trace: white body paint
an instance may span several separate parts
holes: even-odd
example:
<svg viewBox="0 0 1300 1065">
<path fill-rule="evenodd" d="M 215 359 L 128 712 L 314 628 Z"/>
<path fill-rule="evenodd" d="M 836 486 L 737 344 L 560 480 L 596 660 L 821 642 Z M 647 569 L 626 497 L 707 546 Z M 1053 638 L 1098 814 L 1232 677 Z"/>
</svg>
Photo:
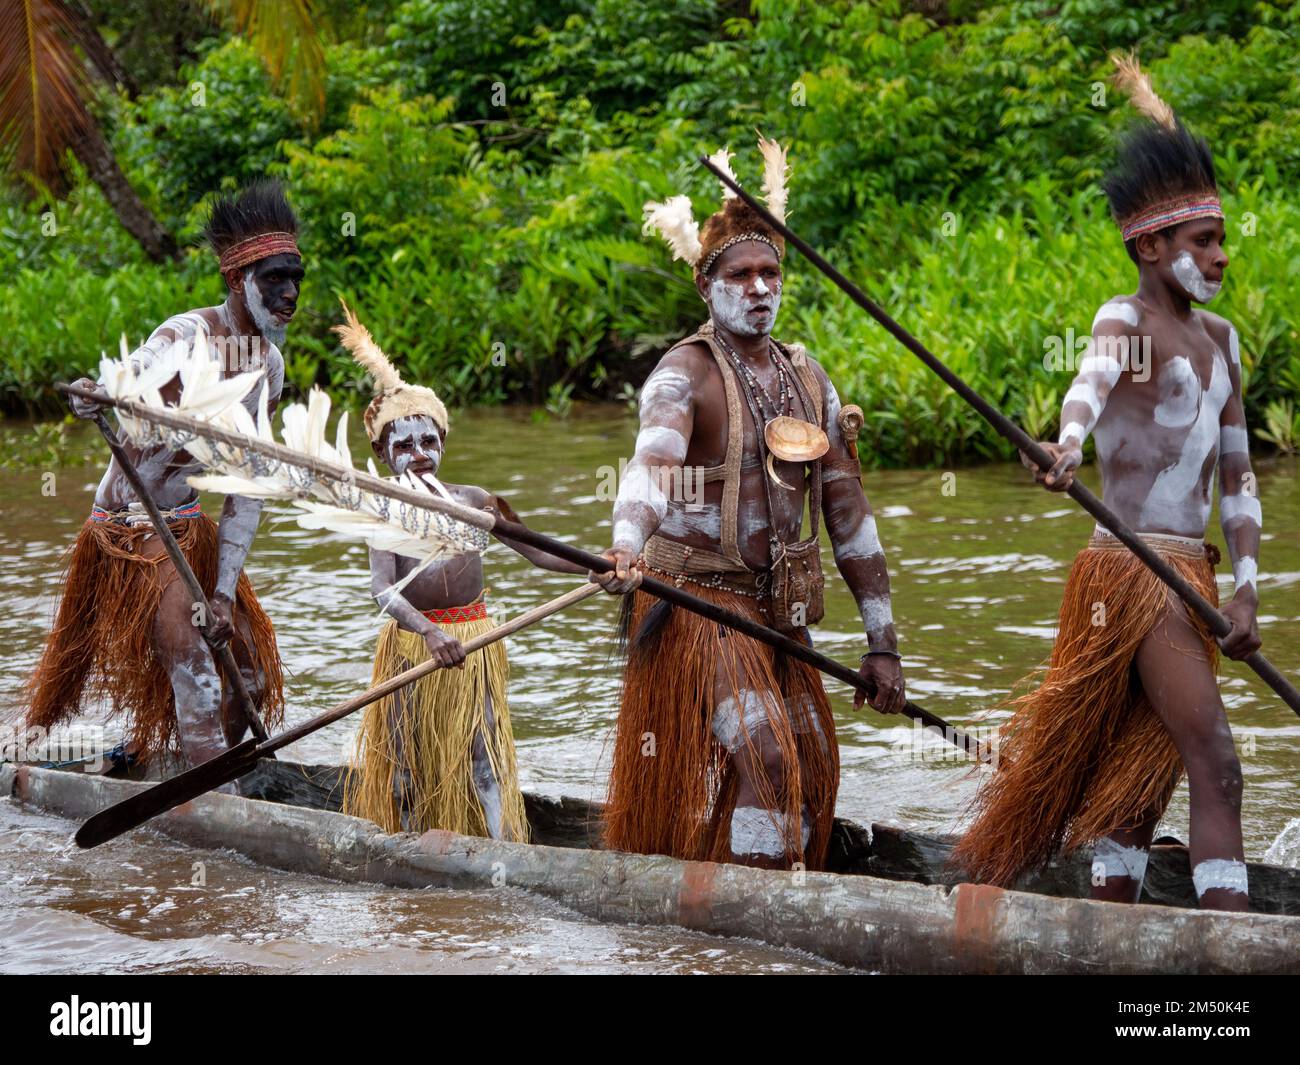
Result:
<svg viewBox="0 0 1300 1065">
<path fill-rule="evenodd" d="M 785 854 L 785 846 L 781 831 L 776 820 L 779 815 L 772 811 L 757 807 L 740 806 L 735 809 L 732 817 L 730 835 L 730 846 L 732 854 L 739 856 L 756 855 L 779 857 Z"/>
<path fill-rule="evenodd" d="M 704 536 L 714 543 L 721 540 L 721 510 L 717 504 L 701 504 L 695 509 L 672 502 L 659 530 L 666 536 L 679 539 L 694 536 Z"/>
<path fill-rule="evenodd" d="M 1221 522 L 1225 528 L 1232 522 L 1243 520 L 1258 527 L 1262 527 L 1262 507 L 1259 499 L 1251 495 L 1241 493 L 1221 496 L 1220 503 Z"/>
<path fill-rule="evenodd" d="M 1170 530 L 1205 529 L 1209 515 L 1209 500 L 1197 491 L 1203 468 L 1218 440 L 1220 414 L 1231 392 L 1231 385 L 1225 359 L 1216 351 L 1209 386 L 1199 397 L 1198 409 L 1177 459 L 1158 474 L 1140 514 L 1140 530 L 1162 529 Z"/>
<path fill-rule="evenodd" d="M 668 426 L 648 425 L 639 431 L 635 446 L 637 452 L 649 451 L 659 455 L 684 456 L 687 449 L 687 443 L 680 432 Z"/>
<path fill-rule="evenodd" d="M 682 412 L 689 401 L 690 391 L 690 381 L 686 374 L 673 368 L 660 368 L 653 372 L 643 386 L 639 406 L 642 423 L 651 423 L 666 416 Z"/>
<path fill-rule="evenodd" d="M 864 559 L 883 555 L 883 549 L 878 534 L 877 525 L 873 515 L 866 514 L 853 535 L 843 542 L 834 545 L 834 554 L 837 561 L 851 559 Z"/>
<path fill-rule="evenodd" d="M 1153 412 L 1156 423 L 1169 428 L 1180 428 L 1190 425 L 1195 419 L 1199 409 L 1202 389 L 1200 382 L 1188 358 L 1179 356 L 1171 360 L 1162 371 L 1158 382 L 1159 402 Z"/>
<path fill-rule="evenodd" d="M 1140 886 L 1144 878 L 1149 856 L 1147 849 L 1123 846 L 1108 837 L 1104 837 L 1096 843 L 1094 850 L 1094 869 L 1097 864 L 1102 865 L 1104 877 L 1129 877 Z"/>
<path fill-rule="evenodd" d="M 1207 859 L 1197 864 L 1193 869 L 1193 881 L 1198 900 L 1209 890 L 1225 890 L 1248 894 L 1247 866 L 1241 861 L 1225 859 Z"/>
<path fill-rule="evenodd" d="M 890 599 L 886 597 L 869 597 L 860 600 L 858 604 L 866 633 L 870 636 L 881 634 L 885 628 L 893 624 L 892 612 Z"/>
<path fill-rule="evenodd" d="M 1236 561 L 1233 566 L 1234 581 L 1237 591 L 1247 585 L 1254 589 L 1257 581 L 1257 561 L 1253 556 L 1245 555 Z"/>
<path fill-rule="evenodd" d="M 719 702 L 715 708 L 712 729 L 714 735 L 727 750 L 734 753 L 740 749 L 748 738 L 769 721 L 769 707 L 763 693 L 741 688 L 735 697 L 728 696 Z"/>
<path fill-rule="evenodd" d="M 1221 282 L 1208 281 L 1196 265 L 1190 252 L 1184 250 L 1175 259 L 1171 265 L 1171 269 L 1176 279 L 1180 283 L 1191 298 L 1201 303 L 1208 303 L 1220 292 Z"/>
<path fill-rule="evenodd" d="M 1099 324 L 1106 321 L 1116 320 L 1124 322 L 1128 326 L 1136 328 L 1139 321 L 1138 309 L 1128 302 L 1120 300 L 1110 300 L 1097 311 L 1092 324 L 1092 328 L 1095 333 Z"/>
<path fill-rule="evenodd" d="M 1249 454 L 1249 441 L 1247 431 L 1243 426 L 1226 425 L 1222 427 L 1220 437 L 1220 455 L 1235 454 Z"/>
</svg>

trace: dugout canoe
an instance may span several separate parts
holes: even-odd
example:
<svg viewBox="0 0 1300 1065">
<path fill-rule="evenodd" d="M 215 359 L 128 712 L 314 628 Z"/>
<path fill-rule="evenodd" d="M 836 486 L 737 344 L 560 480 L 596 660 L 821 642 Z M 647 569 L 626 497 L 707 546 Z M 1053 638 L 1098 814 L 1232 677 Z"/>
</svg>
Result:
<svg viewBox="0 0 1300 1065">
<path fill-rule="evenodd" d="M 1231 914 L 1195 910 L 1185 847 L 1172 844 L 1153 846 L 1145 904 L 1130 906 L 1087 900 L 1087 860 L 1062 863 L 1016 891 L 952 881 L 943 864 L 952 839 L 877 824 L 869 831 L 851 821 L 837 820 L 828 873 L 785 872 L 599 850 L 599 808 L 579 800 L 526 796 L 534 843 L 503 843 L 446 832 L 386 834 L 372 824 L 337 812 L 340 769 L 267 760 L 241 783 L 246 796 L 208 794 L 151 821 L 149 829 L 191 846 L 230 849 L 268 866 L 346 881 L 364 881 L 405 888 L 514 886 L 551 898 L 597 921 L 664 924 L 802 950 L 858 970 L 907 973 L 1300 973 L 1300 870 L 1256 864 L 1249 866 L 1252 902 L 1259 912 Z M 149 784 L 78 771 L 0 764 L 0 794 L 79 822 Z"/>
</svg>

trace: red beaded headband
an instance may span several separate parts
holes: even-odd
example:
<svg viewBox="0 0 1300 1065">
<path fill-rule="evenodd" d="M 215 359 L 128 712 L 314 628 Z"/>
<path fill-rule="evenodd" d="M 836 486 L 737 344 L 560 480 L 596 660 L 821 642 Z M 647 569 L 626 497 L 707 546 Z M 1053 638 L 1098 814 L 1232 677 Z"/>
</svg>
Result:
<svg viewBox="0 0 1300 1065">
<path fill-rule="evenodd" d="M 239 269 L 249 264 L 277 254 L 300 254 L 294 234 L 282 231 L 271 231 L 247 238 L 232 245 L 221 254 L 219 261 L 219 269 L 223 272 L 230 269 Z"/>
<path fill-rule="evenodd" d="M 1122 237 L 1125 242 L 1144 233 L 1157 231 L 1176 224 L 1203 218 L 1224 218 L 1220 200 L 1210 192 L 1181 197 L 1155 204 L 1121 223 Z"/>
</svg>

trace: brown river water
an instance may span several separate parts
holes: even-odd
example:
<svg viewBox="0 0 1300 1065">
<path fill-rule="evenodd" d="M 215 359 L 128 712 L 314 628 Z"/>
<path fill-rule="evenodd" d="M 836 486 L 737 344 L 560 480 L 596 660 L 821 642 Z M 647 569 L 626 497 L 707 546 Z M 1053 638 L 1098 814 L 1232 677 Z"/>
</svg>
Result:
<svg viewBox="0 0 1300 1065">
<path fill-rule="evenodd" d="M 0 809 L 0 972 L 809 972 L 837 970 L 808 955 L 672 929 L 600 925 L 550 902 L 508 888 L 478 891 L 406 891 L 339 883 L 266 869 L 229 853 L 196 852 L 143 831 L 87 854 L 70 846 L 71 823 L 1 800 Z M 1049 651 L 1067 565 L 1088 536 L 1092 522 L 1068 499 L 1037 490 L 1019 466 L 962 469 L 872 472 L 866 481 L 888 557 L 910 698 L 958 726 L 986 727 L 1000 715 L 983 716 Z M 520 409 L 468 411 L 456 418 L 442 475 L 504 494 L 531 527 L 598 551 L 608 543 L 610 509 L 600 490 L 635 439 L 635 416 L 620 406 L 578 408 L 564 421 Z M 267 512 L 246 569 L 275 624 L 285 664 L 289 723 L 303 720 L 366 688 L 379 616 L 369 597 L 366 548 L 330 535 L 305 531 L 279 513 Z M 602 595 L 510 638 L 511 706 L 523 787 L 539 793 L 602 799 L 617 692 L 617 661 L 610 657 L 617 605 Z M 57 590 L 58 558 L 89 511 L 99 466 L 58 469 L 53 496 L 42 493 L 42 471 L 0 471 L 0 635 L 7 653 L 0 679 L 0 706 L 13 706 L 39 651 Z M 918 743 L 906 720 L 853 712 L 848 689 L 828 680 L 838 720 L 843 767 L 837 813 L 861 822 L 888 821 L 934 831 L 954 831 L 975 784 L 971 769 L 938 739 Z M 1248 858 L 1300 866 L 1300 722 L 1246 667 L 1226 662 L 1221 685 L 1242 759 L 1246 785 L 1243 820 Z M 1264 652 L 1290 678 L 1300 675 L 1300 469 L 1294 459 L 1257 461 L 1265 519 L 1259 584 Z M 485 558 L 490 604 L 500 620 L 561 594 L 576 578 L 536 570 L 496 543 Z M 827 552 L 827 616 L 813 635 L 820 650 L 851 664 L 864 649 L 857 615 Z M 289 747 L 281 758 L 336 764 L 350 749 L 356 719 L 348 718 Z M 1181 786 L 1161 830 L 1187 839 L 1187 789 Z M 99 463 L 107 451 L 91 429 L 83 439 Z M 1231 594 L 1231 576 L 1220 566 L 1220 594 Z"/>
</svg>

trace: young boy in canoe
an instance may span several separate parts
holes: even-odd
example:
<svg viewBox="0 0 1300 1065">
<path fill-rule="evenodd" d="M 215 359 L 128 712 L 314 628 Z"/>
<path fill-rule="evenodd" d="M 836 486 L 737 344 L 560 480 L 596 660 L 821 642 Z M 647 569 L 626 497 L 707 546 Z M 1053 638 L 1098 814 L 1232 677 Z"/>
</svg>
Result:
<svg viewBox="0 0 1300 1065">
<path fill-rule="evenodd" d="M 360 764 L 349 771 L 345 786 L 344 811 L 377 823 L 387 831 L 439 829 L 506 840 L 527 841 L 528 828 L 516 773 L 515 754 L 506 696 L 508 665 L 503 642 L 496 642 L 467 657 L 462 643 L 496 627 L 487 610 L 481 556 L 470 552 L 427 567 L 399 590 L 395 588 L 419 563 L 388 551 L 371 549 L 372 593 L 390 618 L 380 633 L 371 686 L 431 659 L 443 667 L 366 708 L 360 731 Z M 486 509 L 517 520 L 506 501 L 476 486 L 443 484 L 436 479 L 449 429 L 446 408 L 431 389 L 406 384 L 367 331 L 345 305 L 347 324 L 335 328 L 343 343 L 373 379 L 378 393 L 364 413 L 364 425 L 376 454 L 397 475 L 408 473 L 431 492 L 469 507 Z M 550 570 L 579 573 L 587 571 L 534 549 L 502 539 L 532 562 Z"/>
<path fill-rule="evenodd" d="M 1184 768 L 1190 782 L 1190 855 L 1195 888 L 1202 908 L 1245 911 L 1248 899 L 1240 816 L 1242 776 L 1215 676 L 1216 642 L 1201 621 L 1123 545 L 1099 527 L 1069 573 L 1050 666 L 1039 688 L 1019 699 L 1004 733 L 999 766 L 977 798 L 978 817 L 954 855 L 977 880 L 1011 886 L 1023 871 L 1046 864 L 1058 850 L 1094 843 L 1093 898 L 1132 902 L 1139 897 L 1152 835 Z M 1236 660 L 1258 650 L 1256 572 L 1262 513 L 1248 454 L 1238 335 L 1225 318 L 1193 307 L 1217 295 L 1226 269 L 1225 229 L 1209 147 L 1188 132 L 1131 59 L 1117 59 L 1119 82 L 1145 117 L 1121 142 L 1118 162 L 1102 183 L 1139 278 L 1136 294 L 1109 299 L 1095 315 L 1092 344 L 1063 403 L 1059 442 L 1043 444 L 1056 460 L 1052 470 L 1035 478 L 1053 492 L 1069 489 L 1089 434 L 1094 435 L 1108 506 L 1211 602 L 1218 602 L 1213 565 L 1219 553 L 1204 541 L 1217 465 L 1221 521 L 1237 587 L 1223 611 L 1233 627 L 1219 645 Z"/>
</svg>

